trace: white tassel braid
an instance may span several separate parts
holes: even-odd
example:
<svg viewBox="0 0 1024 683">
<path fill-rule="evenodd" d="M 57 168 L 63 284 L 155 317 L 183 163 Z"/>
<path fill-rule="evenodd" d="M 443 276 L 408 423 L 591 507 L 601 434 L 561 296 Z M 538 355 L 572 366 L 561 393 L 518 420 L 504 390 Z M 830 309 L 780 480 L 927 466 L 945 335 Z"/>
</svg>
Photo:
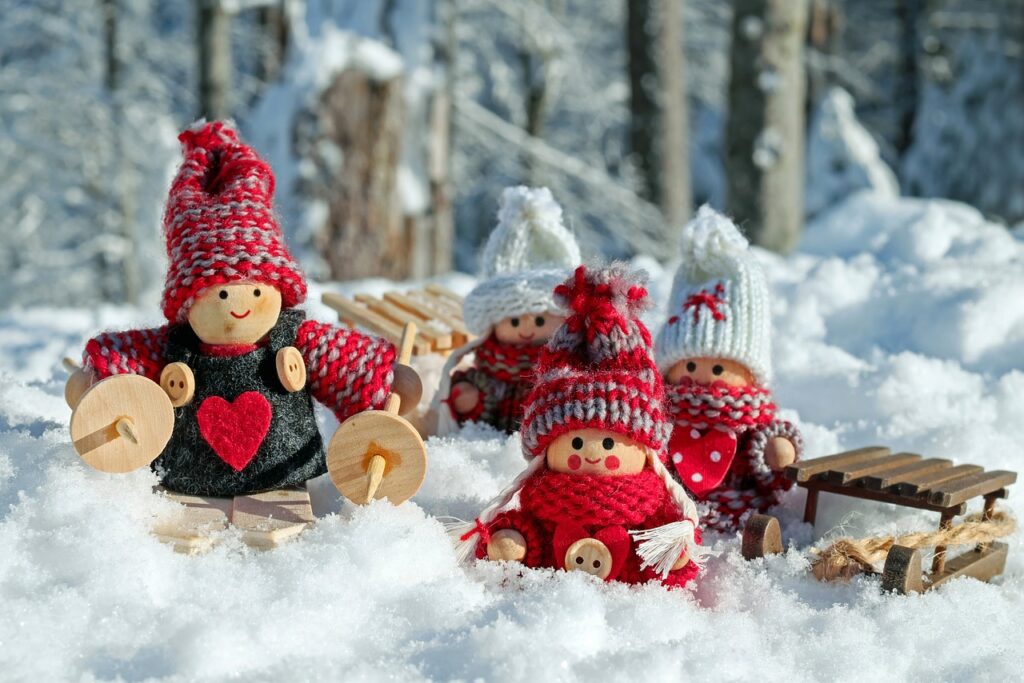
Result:
<svg viewBox="0 0 1024 683">
<path fill-rule="evenodd" d="M 513 481 L 493 499 L 481 512 L 474 521 L 468 522 L 461 520 L 445 525 L 446 530 L 455 544 L 455 553 L 458 563 L 464 563 L 473 558 L 477 547 L 480 529 L 484 529 L 509 505 L 528 479 L 536 473 L 546 465 L 545 457 L 534 457 Z"/>
</svg>

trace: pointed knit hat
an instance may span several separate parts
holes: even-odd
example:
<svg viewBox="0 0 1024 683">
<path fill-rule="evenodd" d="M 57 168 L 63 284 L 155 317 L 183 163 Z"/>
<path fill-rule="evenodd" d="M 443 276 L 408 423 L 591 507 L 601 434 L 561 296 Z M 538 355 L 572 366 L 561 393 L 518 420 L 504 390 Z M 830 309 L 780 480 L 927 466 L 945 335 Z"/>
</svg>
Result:
<svg viewBox="0 0 1024 683">
<path fill-rule="evenodd" d="M 290 308 L 305 300 L 306 284 L 303 274 L 286 247 L 272 208 L 274 177 L 269 165 L 260 158 L 253 149 L 240 141 L 236 132 L 229 123 L 199 121 L 179 135 L 184 159 L 172 184 L 163 220 L 169 264 L 163 296 L 163 312 L 170 323 L 186 322 L 191 305 L 209 287 L 237 282 L 257 282 L 273 286 L 281 292 L 283 307 Z"/>
</svg>

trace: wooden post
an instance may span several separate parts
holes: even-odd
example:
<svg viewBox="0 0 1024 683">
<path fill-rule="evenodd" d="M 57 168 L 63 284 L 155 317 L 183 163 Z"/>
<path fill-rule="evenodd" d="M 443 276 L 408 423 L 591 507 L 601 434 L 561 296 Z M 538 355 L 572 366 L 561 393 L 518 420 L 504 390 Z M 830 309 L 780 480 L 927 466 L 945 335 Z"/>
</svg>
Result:
<svg viewBox="0 0 1024 683">
<path fill-rule="evenodd" d="M 755 244 L 780 252 L 790 251 L 799 240 L 803 228 L 804 140 L 805 72 L 802 59 L 808 0 L 735 0 L 728 117 L 726 129 L 726 176 L 728 180 L 728 212 L 744 227 Z"/>
<path fill-rule="evenodd" d="M 817 507 L 819 492 L 817 488 L 807 487 L 807 496 L 803 521 L 806 523 L 815 524 Z"/>
<path fill-rule="evenodd" d="M 320 175 L 306 191 L 326 202 L 328 216 L 315 241 L 330 269 L 330 279 L 343 280 L 374 276 L 400 280 L 408 276 L 411 262 L 397 189 L 404 109 L 401 76 L 381 81 L 358 69 L 346 69 L 327 87 L 313 113 L 315 136 L 306 146 Z M 337 151 L 323 155 L 320 150 Z"/>
<path fill-rule="evenodd" d="M 936 575 L 940 573 L 944 570 L 946 561 L 946 546 L 935 546 L 932 568 L 932 573 Z M 941 516 L 940 525 L 940 530 L 946 530 L 950 528 L 954 517 L 954 512 L 943 512 Z"/>
<path fill-rule="evenodd" d="M 212 120 L 222 120 L 230 117 L 230 93 L 232 69 L 230 32 L 230 16 L 220 0 L 197 0 L 198 8 L 199 116 Z"/>
</svg>

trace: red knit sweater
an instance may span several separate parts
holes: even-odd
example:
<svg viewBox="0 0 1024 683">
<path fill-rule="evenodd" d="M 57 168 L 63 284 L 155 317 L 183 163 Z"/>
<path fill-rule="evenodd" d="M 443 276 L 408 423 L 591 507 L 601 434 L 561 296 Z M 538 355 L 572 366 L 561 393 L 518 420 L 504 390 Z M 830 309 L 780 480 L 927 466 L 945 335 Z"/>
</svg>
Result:
<svg viewBox="0 0 1024 683">
<path fill-rule="evenodd" d="M 365 410 L 382 408 L 393 381 L 393 366 L 396 355 L 395 347 L 386 340 L 312 320 L 306 320 L 299 326 L 295 345 L 305 360 L 308 380 L 307 389 L 315 399 L 331 409 L 340 421 Z M 119 374 L 138 374 L 157 382 L 166 362 L 164 358 L 169 329 L 167 325 L 157 328 L 100 334 L 88 342 L 83 355 L 84 366 L 100 379 Z"/>
<path fill-rule="evenodd" d="M 620 527 L 627 532 L 652 528 L 683 519 L 660 477 L 648 468 L 636 475 L 620 476 L 599 476 L 556 473 L 545 469 L 527 481 L 520 492 L 520 509 L 502 513 L 492 522 L 477 548 L 477 558 L 486 557 L 486 546 L 490 535 L 502 529 L 514 529 L 525 537 L 527 551 L 523 563 L 530 567 L 562 568 L 564 551 L 558 537 L 574 540 L 584 536 L 601 536 Z M 698 567 L 692 562 L 662 579 L 652 568 L 642 569 L 635 542 L 630 538 L 626 550 L 614 561 L 611 579 L 634 584 L 656 579 L 669 586 L 683 586 L 697 575 Z M 696 539 L 700 543 L 699 530 Z"/>
</svg>

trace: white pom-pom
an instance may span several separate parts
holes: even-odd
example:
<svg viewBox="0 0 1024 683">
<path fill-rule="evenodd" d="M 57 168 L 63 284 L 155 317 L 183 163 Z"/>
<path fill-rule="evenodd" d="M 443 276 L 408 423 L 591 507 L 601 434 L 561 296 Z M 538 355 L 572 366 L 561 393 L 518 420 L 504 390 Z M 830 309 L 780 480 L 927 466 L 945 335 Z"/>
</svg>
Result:
<svg viewBox="0 0 1024 683">
<path fill-rule="evenodd" d="M 545 268 L 574 268 L 582 259 L 575 239 L 562 223 L 562 209 L 548 188 L 533 188 L 519 186 L 506 188 L 502 193 L 499 204 L 498 224 L 488 241 L 483 254 L 481 273 L 485 280 L 500 274 Z"/>
<path fill-rule="evenodd" d="M 684 227 L 681 242 L 682 260 L 681 269 L 691 274 L 691 279 L 698 279 L 705 274 L 713 276 L 723 272 L 732 272 L 731 264 L 748 249 L 748 242 L 731 219 L 704 204 L 693 220 Z"/>
</svg>

